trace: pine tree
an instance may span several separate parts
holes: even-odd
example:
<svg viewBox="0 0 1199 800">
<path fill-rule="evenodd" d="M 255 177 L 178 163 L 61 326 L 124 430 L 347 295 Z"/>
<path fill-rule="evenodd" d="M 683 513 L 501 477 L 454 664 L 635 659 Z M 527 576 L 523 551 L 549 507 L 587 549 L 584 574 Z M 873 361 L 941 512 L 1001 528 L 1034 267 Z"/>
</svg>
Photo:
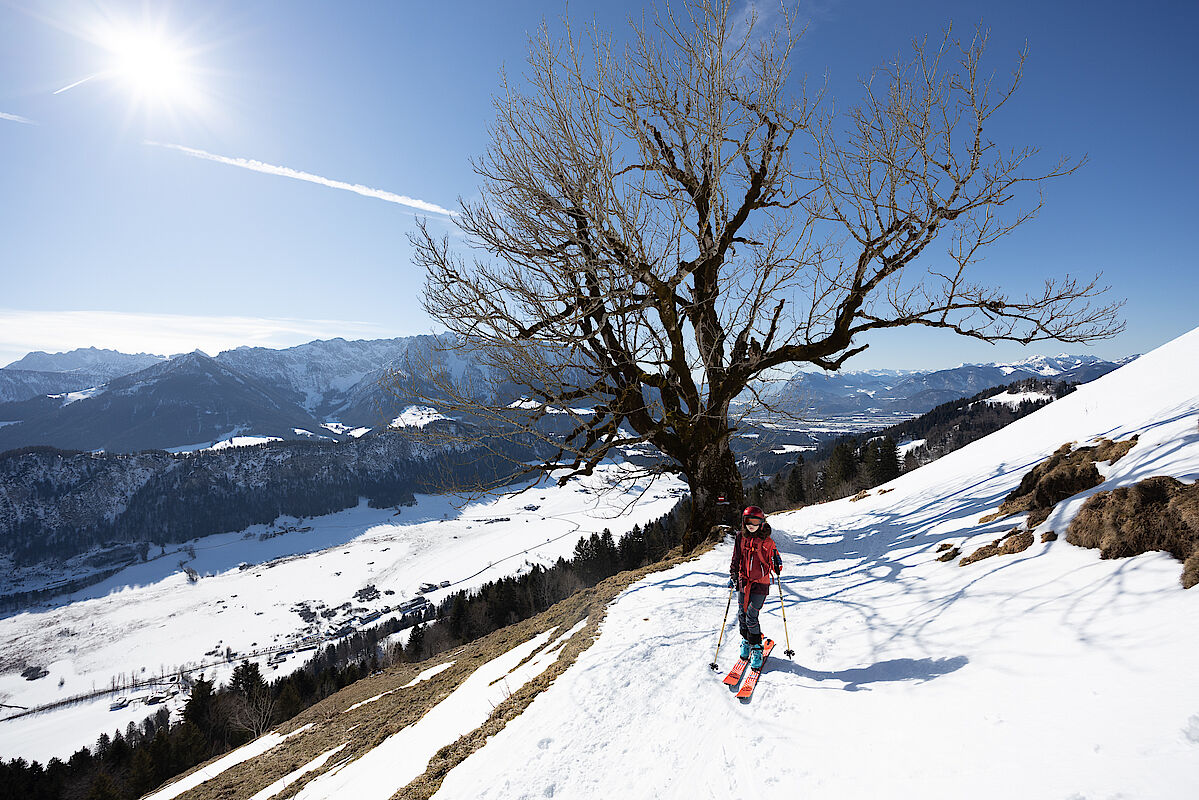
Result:
<svg viewBox="0 0 1199 800">
<path fill-rule="evenodd" d="M 409 661 L 419 661 L 423 659 L 423 650 L 425 635 L 424 626 L 418 623 L 412 630 L 409 636 L 406 647 L 406 656 Z"/>
<path fill-rule="evenodd" d="M 188 700 L 183 709 L 183 716 L 185 720 L 191 722 L 203 733 L 208 734 L 211 721 L 214 700 L 213 691 L 213 683 L 200 678 L 193 686 Z"/>
<path fill-rule="evenodd" d="M 244 698 L 249 699 L 257 696 L 266 691 L 267 687 L 265 680 L 262 676 L 258 664 L 244 659 L 234 670 L 230 679 L 229 688 Z"/>
<path fill-rule="evenodd" d="M 851 484 L 858 476 L 858 466 L 854 447 L 846 442 L 839 442 L 834 448 L 830 457 L 825 480 L 826 489 L 830 492 L 836 492 L 844 484 Z"/>
<path fill-rule="evenodd" d="M 788 475 L 785 487 L 785 495 L 789 504 L 804 504 L 807 500 L 803 474 L 805 461 L 800 455 Z"/>
<path fill-rule="evenodd" d="M 112 777 L 107 772 L 101 771 L 96 774 L 92 782 L 85 800 L 123 800 L 123 796 Z"/>
</svg>

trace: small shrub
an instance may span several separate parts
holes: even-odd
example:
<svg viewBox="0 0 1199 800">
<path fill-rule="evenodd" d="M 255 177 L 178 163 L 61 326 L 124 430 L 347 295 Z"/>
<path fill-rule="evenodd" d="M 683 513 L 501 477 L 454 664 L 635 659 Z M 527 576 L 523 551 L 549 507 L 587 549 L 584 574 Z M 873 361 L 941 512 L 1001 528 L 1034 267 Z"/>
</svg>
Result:
<svg viewBox="0 0 1199 800">
<path fill-rule="evenodd" d="M 1059 538 L 1057 533 L 1051 530 L 1043 533 L 1041 538 L 1041 542 L 1044 543 L 1055 541 Z"/>
</svg>

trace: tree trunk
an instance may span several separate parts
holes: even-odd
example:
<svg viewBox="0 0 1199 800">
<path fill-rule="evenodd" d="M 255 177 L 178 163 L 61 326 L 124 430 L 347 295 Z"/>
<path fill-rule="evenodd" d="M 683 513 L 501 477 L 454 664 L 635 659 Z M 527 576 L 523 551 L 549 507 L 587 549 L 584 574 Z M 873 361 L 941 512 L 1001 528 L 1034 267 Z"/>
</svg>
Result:
<svg viewBox="0 0 1199 800">
<path fill-rule="evenodd" d="M 684 465 L 690 489 L 692 505 L 690 519 L 682 544 L 688 550 L 692 549 L 707 537 L 713 526 L 724 524 L 735 526 L 739 524 L 739 515 L 744 506 L 744 494 L 741 477 L 734 455 L 729 446 L 727 437 L 721 437 L 719 441 L 697 452 L 689 465 Z M 722 496 L 725 502 L 719 502 Z"/>
</svg>

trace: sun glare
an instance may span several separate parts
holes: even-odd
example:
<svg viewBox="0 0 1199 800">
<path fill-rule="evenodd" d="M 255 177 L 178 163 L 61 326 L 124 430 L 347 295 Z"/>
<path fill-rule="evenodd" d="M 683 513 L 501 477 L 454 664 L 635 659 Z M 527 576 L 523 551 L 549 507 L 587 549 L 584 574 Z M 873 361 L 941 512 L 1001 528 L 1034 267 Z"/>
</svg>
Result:
<svg viewBox="0 0 1199 800">
<path fill-rule="evenodd" d="M 160 30 L 129 28 L 112 30 L 101 43 L 113 58 L 107 73 L 132 91 L 139 101 L 156 104 L 175 105 L 188 105 L 194 100 L 195 89 L 189 63 L 187 49 Z"/>
<path fill-rule="evenodd" d="M 185 50 L 158 33 L 142 31 L 126 31 L 115 35 L 107 47 L 114 56 L 113 76 L 125 84 L 142 99 L 168 102 L 181 99 L 190 92 Z"/>
<path fill-rule="evenodd" d="M 173 113 L 202 114 L 206 112 L 205 92 L 199 79 L 200 73 L 195 59 L 200 50 L 171 32 L 165 18 L 136 20 L 111 18 L 101 6 L 99 17 L 89 21 L 77 22 L 69 28 L 76 36 L 93 44 L 99 51 L 97 71 L 58 89 L 54 94 L 61 94 L 83 85 L 102 85 L 129 100 L 128 111 L 161 109 Z"/>
</svg>

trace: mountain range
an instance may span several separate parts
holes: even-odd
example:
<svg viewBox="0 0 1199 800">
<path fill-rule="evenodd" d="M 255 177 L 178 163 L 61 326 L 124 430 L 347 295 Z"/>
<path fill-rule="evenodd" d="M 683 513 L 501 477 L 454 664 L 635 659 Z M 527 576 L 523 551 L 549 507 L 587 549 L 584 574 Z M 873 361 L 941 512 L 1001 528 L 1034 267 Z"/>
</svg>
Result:
<svg viewBox="0 0 1199 800">
<path fill-rule="evenodd" d="M 0 451 L 29 446 L 51 446 L 63 449 L 129 452 L 151 449 L 187 450 L 204 448 L 223 441 L 246 443 L 268 439 L 321 439 L 339 441 L 389 427 L 408 407 L 379 383 L 390 370 L 404 373 L 408 364 L 427 362 L 437 353 L 452 353 L 452 341 L 441 335 L 378 340 L 319 340 L 286 349 L 240 347 L 212 357 L 198 351 L 168 358 L 91 348 L 59 354 L 34 353 L 0 370 Z M 932 372 L 801 373 L 775 387 L 767 396 L 773 405 L 808 416 L 831 416 L 875 410 L 916 415 L 943 403 L 1031 376 L 1084 383 L 1112 370 L 1129 359 L 1114 363 L 1089 356 L 1040 356 L 1013 364 L 966 365 Z M 451 359 L 448 365 L 457 378 L 482 377 L 480 367 L 464 357 Z M 426 390 L 431 388 L 424 375 L 407 376 Z"/>
<path fill-rule="evenodd" d="M 798 414 L 823 416 L 877 411 L 921 414 L 943 403 L 974 395 L 987 389 L 1026 379 L 1047 378 L 1066 383 L 1087 383 L 1137 358 L 1132 356 L 1113 362 L 1094 357 L 1062 354 L 1054 357 L 1036 356 L 1010 364 L 963 364 L 957 367 L 927 372 L 911 371 L 882 371 L 831 373 L 802 372 L 777 385 L 763 395 L 772 405 Z"/>
</svg>

